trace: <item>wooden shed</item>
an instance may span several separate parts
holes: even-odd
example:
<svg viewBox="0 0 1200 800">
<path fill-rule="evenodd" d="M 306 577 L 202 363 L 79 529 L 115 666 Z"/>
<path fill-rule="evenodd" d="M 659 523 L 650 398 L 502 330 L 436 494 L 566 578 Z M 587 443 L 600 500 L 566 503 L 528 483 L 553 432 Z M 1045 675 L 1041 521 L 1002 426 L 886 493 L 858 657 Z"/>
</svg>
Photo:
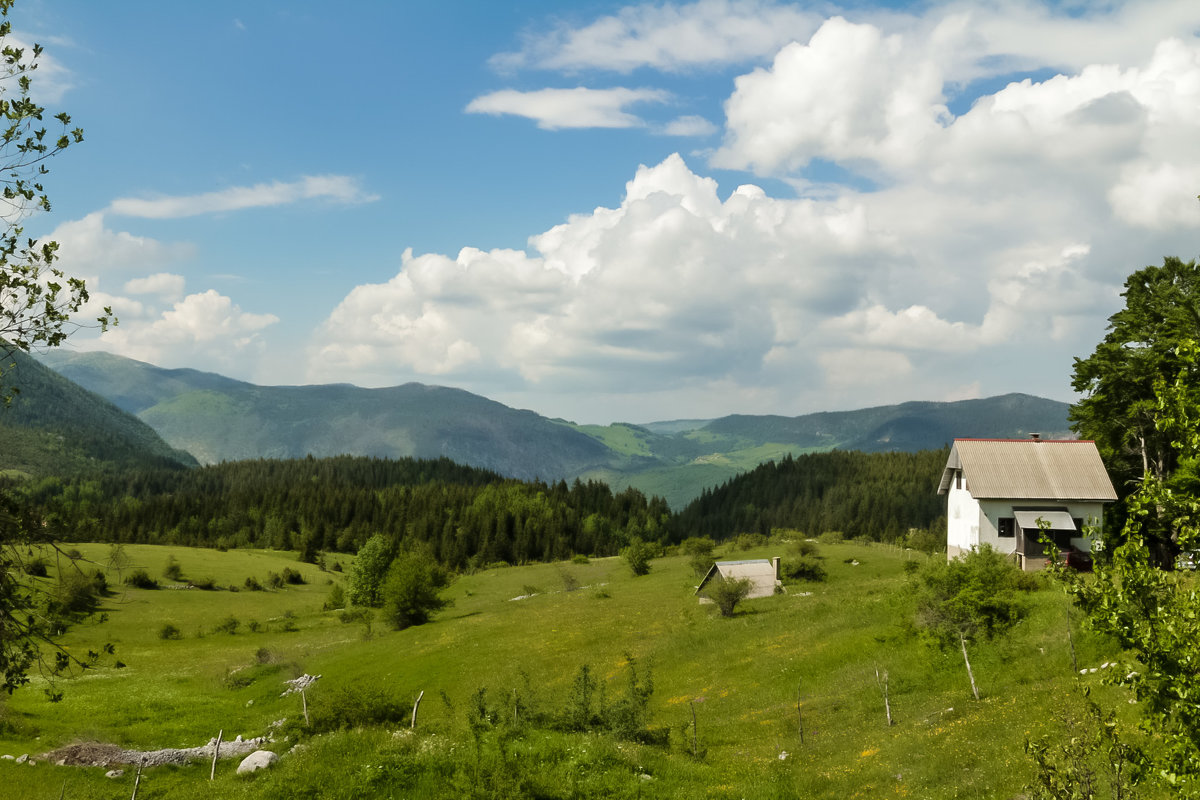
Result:
<svg viewBox="0 0 1200 800">
<path fill-rule="evenodd" d="M 777 588 L 782 586 L 778 576 L 780 558 L 776 557 L 771 559 L 762 559 L 715 562 L 697 588 L 696 593 L 702 603 L 713 602 L 706 596 L 706 588 L 718 581 L 748 579 L 751 583 L 751 590 L 747 597 L 752 598 L 769 596 L 775 594 Z"/>
</svg>

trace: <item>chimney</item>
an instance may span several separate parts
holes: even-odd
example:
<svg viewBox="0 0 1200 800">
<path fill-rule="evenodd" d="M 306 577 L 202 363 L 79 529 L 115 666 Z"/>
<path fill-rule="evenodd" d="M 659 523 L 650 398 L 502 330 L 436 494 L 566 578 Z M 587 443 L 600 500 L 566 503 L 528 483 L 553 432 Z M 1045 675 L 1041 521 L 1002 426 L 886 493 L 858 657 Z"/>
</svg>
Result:
<svg viewBox="0 0 1200 800">
<path fill-rule="evenodd" d="M 773 565 L 775 580 L 779 582 L 779 575 L 780 557 L 773 557 L 771 560 Z"/>
<path fill-rule="evenodd" d="M 1041 440 L 1041 434 L 1037 432 L 1031 432 L 1029 435 L 1031 440 L 1036 442 Z"/>
</svg>

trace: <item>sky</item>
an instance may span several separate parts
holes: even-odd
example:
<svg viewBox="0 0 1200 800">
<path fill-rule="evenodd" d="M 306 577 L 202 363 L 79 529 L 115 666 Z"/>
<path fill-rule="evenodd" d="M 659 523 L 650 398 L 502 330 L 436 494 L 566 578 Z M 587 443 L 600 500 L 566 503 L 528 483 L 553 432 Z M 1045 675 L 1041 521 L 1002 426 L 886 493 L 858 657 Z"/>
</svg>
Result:
<svg viewBox="0 0 1200 800">
<path fill-rule="evenodd" d="M 87 280 L 93 307 L 111 305 L 120 323 L 106 332 L 84 325 L 69 339 L 69 349 L 108 351 L 164 367 L 192 367 L 262 384 L 350 383 L 373 388 L 412 381 L 462 388 L 519 408 L 583 423 L 709 418 L 735 413 L 795 415 L 920 400 L 951 401 L 1020 391 L 1070 402 L 1072 364 L 1099 343 L 1128 273 L 1169 256 L 1197 258 L 1200 241 L 1200 7 L 1195 0 L 1056 2 L 789 3 L 754 0 L 679 2 L 308 2 L 17 0 L 12 38 L 46 47 L 32 90 L 49 111 L 70 113 L 86 139 L 55 159 L 45 182 L 53 209 L 23 221 L 28 234 L 59 242 L 62 268 Z"/>
</svg>

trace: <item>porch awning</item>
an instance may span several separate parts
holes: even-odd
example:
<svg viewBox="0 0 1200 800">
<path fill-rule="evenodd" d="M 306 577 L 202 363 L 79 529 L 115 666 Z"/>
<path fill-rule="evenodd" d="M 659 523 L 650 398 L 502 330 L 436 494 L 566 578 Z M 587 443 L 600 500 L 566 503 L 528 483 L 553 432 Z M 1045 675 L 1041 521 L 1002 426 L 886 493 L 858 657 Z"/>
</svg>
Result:
<svg viewBox="0 0 1200 800">
<path fill-rule="evenodd" d="M 1038 521 L 1042 520 L 1049 524 L 1050 530 L 1061 531 L 1077 531 L 1076 525 L 1067 511 L 1039 510 L 1037 511 L 1014 511 L 1014 516 L 1019 527 L 1023 530 L 1038 530 L 1040 526 Z"/>
</svg>

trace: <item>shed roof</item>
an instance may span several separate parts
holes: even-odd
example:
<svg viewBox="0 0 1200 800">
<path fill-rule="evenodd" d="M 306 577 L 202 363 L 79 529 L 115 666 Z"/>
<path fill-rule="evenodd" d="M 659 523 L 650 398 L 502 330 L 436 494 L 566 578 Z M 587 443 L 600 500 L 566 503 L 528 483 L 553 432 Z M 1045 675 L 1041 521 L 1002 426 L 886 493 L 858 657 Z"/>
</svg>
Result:
<svg viewBox="0 0 1200 800">
<path fill-rule="evenodd" d="M 948 491 L 955 470 L 962 469 L 968 492 L 976 498 L 1017 498 L 1071 500 L 1115 501 L 1116 495 L 1093 440 L 999 439 L 955 439 L 938 490 L 941 495 Z"/>
<path fill-rule="evenodd" d="M 736 580 L 747 579 L 753 584 L 748 598 L 767 596 L 774 593 L 777 580 L 776 568 L 772 560 L 756 559 L 753 560 L 727 561 L 715 562 L 697 588 L 696 594 L 702 595 L 707 584 L 718 577 L 723 580 Z"/>
</svg>

